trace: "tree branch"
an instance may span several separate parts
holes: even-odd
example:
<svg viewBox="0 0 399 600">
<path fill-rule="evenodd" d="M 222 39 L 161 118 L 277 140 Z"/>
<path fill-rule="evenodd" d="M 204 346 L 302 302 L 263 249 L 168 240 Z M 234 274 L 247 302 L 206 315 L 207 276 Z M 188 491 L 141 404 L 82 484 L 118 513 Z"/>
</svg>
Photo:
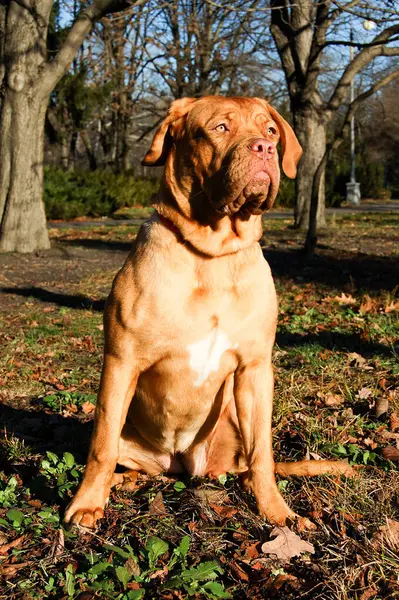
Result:
<svg viewBox="0 0 399 600">
<path fill-rule="evenodd" d="M 367 90 L 358 96 L 349 106 L 339 132 L 335 135 L 333 140 L 327 146 L 325 152 L 318 166 L 313 179 L 309 221 L 309 226 L 305 243 L 304 250 L 307 255 L 311 255 L 313 253 L 317 243 L 317 215 L 319 199 L 319 189 L 321 182 L 327 163 L 334 151 L 336 151 L 342 142 L 346 137 L 350 122 L 359 106 L 362 102 L 390 83 L 395 79 L 399 78 L 399 69 L 390 73 L 377 82 Z"/>
<path fill-rule="evenodd" d="M 53 60 L 46 63 L 42 76 L 42 85 L 41 87 L 43 95 L 49 95 L 63 75 L 75 56 L 84 40 L 91 30 L 94 23 L 106 15 L 123 10 L 130 7 L 142 6 L 149 0 L 136 0 L 133 2 L 130 0 L 94 0 L 87 8 L 80 12 L 70 30 L 63 44 Z"/>
<path fill-rule="evenodd" d="M 342 76 L 338 82 L 327 106 L 328 110 L 335 110 L 342 104 L 346 96 L 351 82 L 356 74 L 377 56 L 392 56 L 399 55 L 399 47 L 388 48 L 382 42 L 389 43 L 391 37 L 399 33 L 399 23 L 386 29 L 376 36 L 372 42 L 373 45 L 362 50 L 346 68 Z"/>
</svg>

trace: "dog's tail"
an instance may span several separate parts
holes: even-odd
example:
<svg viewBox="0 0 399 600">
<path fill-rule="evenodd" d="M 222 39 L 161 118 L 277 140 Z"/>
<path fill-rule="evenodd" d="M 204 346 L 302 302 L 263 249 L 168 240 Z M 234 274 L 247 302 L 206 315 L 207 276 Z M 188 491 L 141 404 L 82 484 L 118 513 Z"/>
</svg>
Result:
<svg viewBox="0 0 399 600">
<path fill-rule="evenodd" d="M 356 470 L 345 460 L 340 461 L 320 460 L 301 460 L 303 461 L 291 462 L 281 462 L 275 463 L 275 473 L 284 477 L 288 477 L 293 475 L 311 477 L 326 474 L 352 476 L 356 475 Z"/>
</svg>

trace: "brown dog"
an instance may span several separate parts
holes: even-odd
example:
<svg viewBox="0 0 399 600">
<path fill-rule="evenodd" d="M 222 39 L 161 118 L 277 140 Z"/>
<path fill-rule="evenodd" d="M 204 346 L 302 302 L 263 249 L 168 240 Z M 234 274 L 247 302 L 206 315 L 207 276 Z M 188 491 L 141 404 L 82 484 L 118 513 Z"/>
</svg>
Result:
<svg viewBox="0 0 399 600">
<path fill-rule="evenodd" d="M 282 498 L 275 482 L 275 470 L 283 474 L 319 474 L 326 471 L 347 472 L 347 463 L 310 462 L 273 464 L 271 425 L 273 393 L 272 351 L 277 321 L 277 301 L 272 277 L 258 242 L 262 232 L 261 214 L 272 206 L 279 187 L 279 166 L 276 145 L 281 141 L 283 171 L 293 179 L 302 151 L 290 126 L 270 105 L 258 98 L 205 97 L 197 100 L 186 98 L 173 103 L 142 163 L 146 165 L 166 165 L 154 215 L 142 225 L 132 251 L 116 278 L 104 312 L 105 356 L 93 435 L 84 480 L 66 512 L 65 521 L 92 528 L 101 516 L 112 484 L 128 476 L 114 476 L 115 464 L 150 474 L 187 472 L 199 476 L 229 472 L 244 473 L 246 483 L 254 492 L 260 513 L 274 523 L 283 524 L 295 515 Z"/>
</svg>

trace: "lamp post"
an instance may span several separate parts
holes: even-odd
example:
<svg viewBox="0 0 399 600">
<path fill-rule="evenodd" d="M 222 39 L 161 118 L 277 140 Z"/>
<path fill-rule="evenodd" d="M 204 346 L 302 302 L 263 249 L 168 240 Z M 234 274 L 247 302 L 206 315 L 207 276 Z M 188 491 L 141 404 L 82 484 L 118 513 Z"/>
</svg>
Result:
<svg viewBox="0 0 399 600">
<path fill-rule="evenodd" d="M 360 189 L 360 183 L 356 182 L 356 157 L 355 134 L 355 121 L 353 115 L 350 122 L 350 149 L 351 163 L 350 180 L 346 185 L 346 201 L 350 204 L 357 206 L 360 205 L 361 194 Z M 352 62 L 354 56 L 352 15 L 350 21 L 350 62 Z M 367 20 L 363 22 L 363 28 L 367 31 L 371 31 L 375 26 L 375 22 Z M 350 102 L 354 102 L 354 77 L 350 84 Z"/>
</svg>

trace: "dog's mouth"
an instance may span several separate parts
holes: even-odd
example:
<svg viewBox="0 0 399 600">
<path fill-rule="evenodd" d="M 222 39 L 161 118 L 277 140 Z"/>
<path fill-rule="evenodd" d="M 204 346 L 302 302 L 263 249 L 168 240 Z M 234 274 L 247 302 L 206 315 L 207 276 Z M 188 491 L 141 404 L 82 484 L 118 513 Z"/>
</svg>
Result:
<svg viewBox="0 0 399 600">
<path fill-rule="evenodd" d="M 273 169 L 274 165 L 270 165 L 266 163 L 261 166 L 257 165 L 241 178 L 241 182 L 237 185 L 233 185 L 230 194 L 236 196 L 231 201 L 229 197 L 221 199 L 219 202 L 211 202 L 216 213 L 220 215 L 227 216 L 235 215 L 247 218 L 252 215 L 259 215 L 271 207 L 277 194 L 279 179 L 278 167 Z M 242 179 L 246 180 L 246 184 L 242 187 Z"/>
</svg>

